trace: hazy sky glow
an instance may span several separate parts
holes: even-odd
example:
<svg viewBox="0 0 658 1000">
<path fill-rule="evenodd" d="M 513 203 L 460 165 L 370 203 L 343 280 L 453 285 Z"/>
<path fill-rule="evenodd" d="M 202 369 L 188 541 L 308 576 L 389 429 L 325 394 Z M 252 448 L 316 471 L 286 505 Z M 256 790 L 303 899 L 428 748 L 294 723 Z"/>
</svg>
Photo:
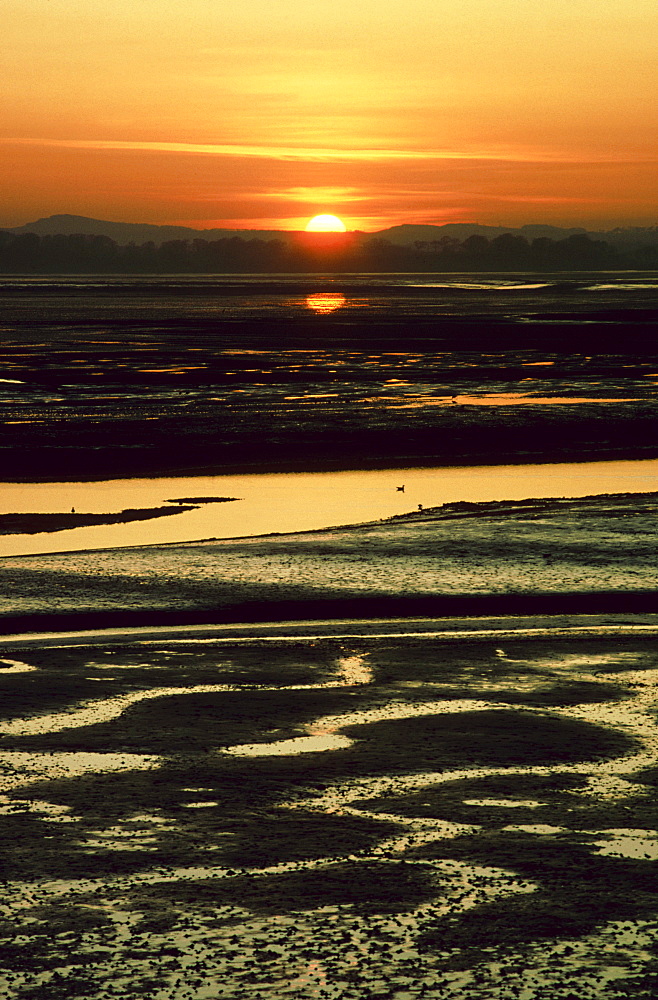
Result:
<svg viewBox="0 0 658 1000">
<path fill-rule="evenodd" d="M 386 0 L 244 0 L 238 5 L 209 0 L 8 0 L 3 7 L 2 65 L 4 109 L 0 131 L 1 226 L 17 225 L 58 212 L 129 221 L 246 228 L 303 228 L 311 216 L 324 212 L 338 215 L 351 228 L 373 230 L 401 222 L 474 221 L 515 225 L 536 221 L 596 227 L 657 223 L 658 7 L 654 0 L 413 0 L 404 5 Z"/>
</svg>

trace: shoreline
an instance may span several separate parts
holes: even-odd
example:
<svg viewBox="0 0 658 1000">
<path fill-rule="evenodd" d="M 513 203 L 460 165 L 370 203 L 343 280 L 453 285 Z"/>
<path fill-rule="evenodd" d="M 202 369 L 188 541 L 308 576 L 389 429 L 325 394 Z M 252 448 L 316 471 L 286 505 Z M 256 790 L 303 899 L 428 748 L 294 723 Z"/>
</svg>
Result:
<svg viewBox="0 0 658 1000">
<path fill-rule="evenodd" d="M 600 290 L 591 296 L 578 288 L 510 299 L 507 293 L 475 301 L 434 289 L 431 295 L 360 297 L 358 280 L 355 303 L 328 315 L 311 315 L 303 300 L 261 303 L 245 292 L 245 300 L 186 302 L 167 286 L 157 298 L 98 296 L 92 291 L 16 300 L 4 295 L 8 333 L 2 358 L 9 377 L 2 387 L 4 430 L 0 444 L 2 482 L 53 482 L 165 476 L 219 475 L 543 463 L 658 457 L 656 437 L 656 350 L 649 332 L 655 326 L 655 290 Z M 488 397 L 504 391 L 510 400 L 452 404 L 459 397 Z M 518 396 L 535 398 L 532 406 L 515 404 Z"/>
<path fill-rule="evenodd" d="M 562 449 L 520 453 L 511 451 L 492 457 L 490 453 L 482 453 L 448 456 L 444 454 L 384 456 L 375 458 L 331 459 L 250 462 L 185 466 L 179 464 L 155 466 L 138 471 L 132 466 L 119 469 L 115 463 L 104 471 L 96 471 L 92 474 L 76 473 L 75 478 L 63 479 L 54 475 L 7 476 L 6 472 L 0 472 L 0 484 L 32 484 L 87 482 L 107 482 L 125 480 L 209 477 L 334 472 L 380 471 L 405 469 L 458 468 L 495 468 L 506 466 L 588 464 L 609 461 L 615 462 L 650 460 L 658 458 L 658 444 L 650 446 L 600 448 L 593 453 L 590 447 L 585 458 L 578 450 L 568 454 Z"/>
<path fill-rule="evenodd" d="M 512 614 L 502 616 L 483 614 L 479 616 L 427 618 L 416 617 L 398 618 L 289 620 L 245 623 L 140 625 L 44 632 L 0 633 L 0 651 L 4 649 L 52 646 L 67 647 L 115 644 L 156 644 L 161 642 L 196 643 L 265 644 L 296 645 L 301 642 L 330 643 L 358 640 L 366 649 L 369 645 L 394 642 L 398 645 L 423 643 L 429 640 L 448 643 L 505 641 L 570 640 L 653 638 L 658 635 L 658 612 L 625 614 L 617 612 L 605 615 L 590 613 L 539 615 Z"/>
<path fill-rule="evenodd" d="M 158 550 L 182 546 L 187 547 L 218 543 L 234 543 L 352 531 L 374 527 L 403 525 L 411 523 L 430 524 L 435 521 L 456 520 L 520 514 L 533 517 L 548 513 L 560 513 L 566 507 L 590 510 L 600 501 L 619 506 L 641 502 L 656 503 L 658 499 L 658 490 L 592 494 L 584 496 L 533 497 L 484 501 L 451 501 L 438 505 L 391 515 L 385 518 L 288 531 L 275 531 L 223 537 L 213 536 L 183 541 L 157 542 L 96 548 L 64 549 L 57 551 L 0 556 L 0 559 L 29 559 L 41 556 L 80 555 L 109 551 Z M 147 520 L 156 517 L 179 513 L 194 508 L 183 506 L 174 508 L 159 508 L 151 510 L 123 510 L 120 515 L 48 514 L 0 514 L 0 535 L 46 533 L 67 530 L 70 525 L 64 524 L 62 528 L 22 528 L 20 532 L 7 532 L 2 530 L 3 518 L 18 517 L 80 519 L 80 526 L 128 522 L 132 520 Z M 239 498 L 213 498 L 212 502 L 235 502 Z M 614 513 L 608 508 L 607 516 L 623 516 L 623 511 Z M 138 514 L 142 516 L 126 518 L 126 514 Z M 210 501 L 200 497 L 197 504 Z"/>
<path fill-rule="evenodd" d="M 296 623 L 304 621 L 406 619 L 422 617 L 451 618 L 587 615 L 644 615 L 656 613 L 658 606 L 658 589 L 638 591 L 626 591 L 516 594 L 496 595 L 459 595 L 432 597 L 331 598 L 318 600 L 239 602 L 214 610 L 209 607 L 186 611 L 126 610 L 0 615 L 0 636 L 22 631 L 91 631 L 108 628 L 161 626 L 184 627 L 249 624 L 268 625 L 283 622 Z"/>
<path fill-rule="evenodd" d="M 0 561 L 0 578 L 7 596 L 0 608 L 0 633 L 139 627 L 268 624 L 286 622 L 503 616 L 606 615 L 647 615 L 658 611 L 658 582 L 654 560 L 658 492 L 607 494 L 586 497 L 450 503 L 422 512 L 410 512 L 381 521 L 288 533 L 3 557 Z"/>
<path fill-rule="evenodd" d="M 655 984 L 658 844 L 656 703 L 658 615 L 658 356 L 649 331 L 655 322 L 656 282 L 629 290 L 604 280 L 593 294 L 568 282 L 530 294 L 376 294 L 378 282 L 358 285 L 334 314 L 312 315 L 302 287 L 298 302 L 176 295 L 176 282 L 163 282 L 161 295 L 70 290 L 63 279 L 53 293 L 4 295 L 2 509 L 28 519 L 106 518 L 102 511 L 177 513 L 229 493 L 245 502 L 130 525 L 1 538 L 0 573 L 0 826 L 5 844 L 5 918 L 0 929 L 0 992 L 25 997 L 198 997 L 354 1000 L 578 996 L 582 1000 L 649 996 Z"/>
</svg>

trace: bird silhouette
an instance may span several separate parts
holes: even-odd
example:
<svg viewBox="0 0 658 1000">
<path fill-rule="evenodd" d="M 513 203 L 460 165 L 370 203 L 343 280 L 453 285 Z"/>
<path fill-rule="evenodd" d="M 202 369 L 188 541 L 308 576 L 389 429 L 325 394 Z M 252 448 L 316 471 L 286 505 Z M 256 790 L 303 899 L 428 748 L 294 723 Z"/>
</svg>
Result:
<svg viewBox="0 0 658 1000">
<path fill-rule="evenodd" d="M 405 486 L 403 485 L 401 486 L 396 487 L 396 490 L 399 492 L 404 492 L 405 490 Z"/>
</svg>

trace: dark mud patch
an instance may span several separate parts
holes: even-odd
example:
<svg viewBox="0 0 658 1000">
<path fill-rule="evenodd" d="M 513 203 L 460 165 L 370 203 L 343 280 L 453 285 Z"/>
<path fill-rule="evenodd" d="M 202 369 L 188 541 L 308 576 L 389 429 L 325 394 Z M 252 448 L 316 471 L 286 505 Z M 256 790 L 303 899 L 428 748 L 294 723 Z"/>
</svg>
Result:
<svg viewBox="0 0 658 1000">
<path fill-rule="evenodd" d="M 44 837 L 46 827 L 28 811 L 0 819 L 0 830 L 8 855 L 3 866 L 4 879 L 93 877 L 136 873 L 154 868 L 163 870 L 214 865 L 238 869 L 265 867 L 291 861 L 305 862 L 326 858 L 342 858 L 369 851 L 402 828 L 393 822 L 366 817 L 334 815 L 299 809 L 267 808 L 267 794 L 259 803 L 243 794 L 228 801 L 226 796 L 213 800 L 197 790 L 176 788 L 179 797 L 161 796 L 155 817 L 140 821 L 132 820 L 138 810 L 154 809 L 153 801 L 146 803 L 136 795 L 107 811 L 92 806 L 69 823 Z M 43 841 L 41 849 L 34 853 L 34 839 Z M 82 789 L 72 796 L 79 806 Z M 136 835 L 132 845 L 128 837 L 133 831 Z"/>
<path fill-rule="evenodd" d="M 206 755 L 190 755 L 188 759 L 164 764 L 155 771 L 125 770 L 114 773 L 81 775 L 77 777 L 34 782 L 11 793 L 17 799 L 28 797 L 69 807 L 84 824 L 92 826 L 140 811 L 160 811 L 202 831 L 206 836 L 213 827 L 225 829 L 222 825 L 249 817 L 266 815 L 268 807 L 294 796 L 295 773 L 278 760 L 273 768 L 266 767 L 264 762 L 225 761 Z M 185 808 L 188 802 L 207 799 L 217 803 L 208 816 L 205 809 L 191 811 Z"/>
<path fill-rule="evenodd" d="M 35 724 L 35 736 L 3 736 L 0 777 L 5 783 L 0 822 L 9 917 L 0 926 L 7 990 L 21 1000 L 88 1000 L 109 996 L 257 996 L 391 997 L 395 992 L 453 997 L 507 995 L 638 998 L 652 996 L 647 924 L 658 910 L 654 832 L 658 827 L 648 682 L 655 658 L 647 641 L 506 641 L 501 652 L 486 642 L 385 641 L 368 640 L 245 644 L 163 643 L 11 651 L 37 671 L 4 675 Z M 120 703 L 121 715 L 92 725 L 36 735 L 36 714 L 58 707 L 80 712 L 85 683 L 96 692 L 99 709 L 106 698 L 145 693 L 146 700 Z M 286 742 L 277 756 L 239 755 L 272 750 L 270 744 L 318 731 L 355 741 L 328 751 L 296 753 Z M 363 683 L 351 686 L 338 661 L 353 658 L 363 666 Z M 156 759 L 110 759 L 118 751 L 157 752 Z M 589 703 L 588 722 L 573 721 L 571 703 Z M 235 690 L 202 693 L 192 686 L 235 682 Z M 314 686 L 309 690 L 281 690 L 281 680 Z M 610 985 L 605 977 L 611 966 L 625 977 Z M 627 713 L 619 693 L 635 698 Z M 618 760 L 639 749 L 642 757 Z"/>
<path fill-rule="evenodd" d="M 372 812 L 381 812 L 410 817 L 431 818 L 495 828 L 513 822 L 529 822 L 551 824 L 561 821 L 584 802 L 579 794 L 587 785 L 587 776 L 572 774 L 538 775 L 524 774 L 498 774 L 482 777 L 449 781 L 428 785 L 416 792 L 400 796 L 388 796 L 359 801 L 356 807 Z M 473 804 L 471 800 L 482 802 L 489 800 L 506 800 L 506 805 Z M 525 806 L 524 802 L 541 800 L 534 806 Z"/>
<path fill-rule="evenodd" d="M 109 927 L 112 922 L 100 909 L 82 905 L 68 904 L 57 905 L 49 904 L 35 906 L 30 911 L 30 916 L 35 922 L 35 932 L 53 937 L 58 934 L 69 934 L 75 937 L 85 932 L 91 927 Z M 9 933 L 17 933 L 17 930 L 10 921 L 2 921 L 0 926 L 3 936 Z"/>
<path fill-rule="evenodd" d="M 537 892 L 483 903 L 462 914 L 438 918 L 421 936 L 420 946 L 443 952 L 459 948 L 459 963 L 479 960 L 483 949 L 493 946 L 507 947 L 544 939 L 572 938 L 588 934 L 597 926 L 615 919 L 639 919 L 653 916 L 658 899 L 658 865 L 654 862 L 595 856 L 591 850 L 567 837 L 531 837 L 518 833 L 481 833 L 421 849 L 417 852 L 420 856 L 450 858 L 491 865 L 515 872 L 538 884 Z"/>
<path fill-rule="evenodd" d="M 196 880 L 146 887 L 132 897 L 137 906 L 141 899 L 167 899 L 186 908 L 211 904 L 217 906 L 229 904 L 242 906 L 259 913 L 274 914 L 312 910 L 327 906 L 348 905 L 365 914 L 371 913 L 404 912 L 434 898 L 440 890 L 431 872 L 400 862 L 375 862 L 363 861 L 325 865 L 310 871 L 262 875 L 242 875 L 212 880 Z"/>
<path fill-rule="evenodd" d="M 379 722 L 345 727 L 342 731 L 358 741 L 351 753 L 365 763 L 372 760 L 373 768 L 400 771 L 436 770 L 480 764 L 503 765 L 559 764 L 590 760 L 602 760 L 638 749 L 639 745 L 636 740 L 621 733 L 590 724 L 549 715 L 508 710 L 485 709 Z"/>
<path fill-rule="evenodd" d="M 16 994 L 17 1000 L 72 1000 L 79 997 L 83 1000 L 88 1000 L 89 996 L 96 995 L 99 987 L 97 976 L 92 975 L 81 977 L 74 973 L 59 976 L 57 972 L 52 980 L 38 986 L 20 989 Z M 161 977 L 154 976 L 145 978 L 141 983 L 136 978 L 131 985 L 135 998 L 143 997 L 147 1000 L 152 996 L 154 991 L 163 987 L 166 981 Z M 101 962 L 106 956 L 106 952 L 99 952 L 97 956 L 79 958 L 68 963 L 73 968 Z"/>
<path fill-rule="evenodd" d="M 229 502 L 238 499 L 233 497 L 209 496 L 200 496 L 198 497 L 188 497 L 169 499 L 165 502 L 170 503 L 175 503 L 180 505 L 189 504 L 198 505 L 196 504 L 218 503 Z"/>
<path fill-rule="evenodd" d="M 634 775 L 629 775 L 628 780 L 648 785 L 654 787 L 658 787 L 658 766 L 648 767 L 638 772 Z"/>
<path fill-rule="evenodd" d="M 92 827 L 90 823 L 45 824 L 40 817 L 28 811 L 10 816 L 0 816 L 0 831 L 5 853 L 2 863 L 2 879 L 32 882 L 42 880 L 111 877 L 119 875 L 128 875 L 149 869 L 153 865 L 154 857 L 153 853 L 124 850 L 117 850 L 100 853 L 91 853 L 84 849 L 84 837 Z"/>
<path fill-rule="evenodd" d="M 631 670 L 655 668 L 656 649 L 653 643 L 615 641 L 614 651 L 605 641 L 579 640 L 566 637 L 543 641 L 541 654 L 537 656 L 537 646 L 515 637 L 502 640 L 471 642 L 462 638 L 433 645 L 417 645 L 409 641 L 380 643 L 372 650 L 369 661 L 376 682 L 392 688 L 398 684 L 400 690 L 410 689 L 413 684 L 424 690 L 430 685 L 461 685 L 470 689 L 477 698 L 482 691 L 492 695 L 494 686 L 496 699 L 551 705 L 558 705 L 614 699 L 624 696 L 617 685 L 606 683 L 605 675 Z M 573 666 L 577 675 L 585 671 L 597 679 L 563 675 Z M 532 692 L 527 689 L 531 680 Z"/>
<path fill-rule="evenodd" d="M 632 697 L 632 693 L 623 690 L 620 686 L 597 681 L 565 680 L 542 684 L 540 677 L 529 687 L 527 676 L 518 676 L 518 687 L 514 688 L 508 676 L 499 682 L 490 674 L 486 683 L 482 683 L 484 671 L 480 672 L 480 690 L 473 688 L 473 670 L 464 670 L 461 677 L 455 669 L 453 673 L 454 680 L 450 684 L 427 681 L 421 684 L 408 681 L 391 682 L 384 688 L 393 699 L 411 702 L 425 702 L 430 697 L 439 700 L 470 700 L 501 703 L 522 707 L 535 708 L 567 707 L 583 704 L 592 704 L 622 701 Z M 377 676 L 376 667 L 373 673 Z"/>
<path fill-rule="evenodd" d="M 72 676 L 68 673 L 30 674 L 29 678 L 23 678 L 19 675 L 2 677 L 0 685 L 2 696 L 0 703 L 0 718 L 7 720 L 28 715 L 45 714 L 50 711 L 63 710 L 82 701 L 90 701 L 128 692 L 129 688 L 127 684 L 118 692 L 116 683 L 109 679 L 95 679 L 83 676 Z"/>
<path fill-rule="evenodd" d="M 313 644 L 299 642 L 277 647 L 274 643 L 215 647 L 194 647 L 194 651 L 144 648 L 144 646 L 125 644 L 90 649 L 81 647 L 31 649 L 20 652 L 21 661 L 38 669 L 28 675 L 0 675 L 0 718 L 9 719 L 26 715 L 43 715 L 60 709 L 145 689 L 218 684 L 274 688 L 308 684 L 320 686 L 336 680 L 337 672 L 336 660 L 342 653 L 337 643 Z"/>
<path fill-rule="evenodd" d="M 179 754 L 205 752 L 235 745 L 273 742 L 305 735 L 304 725 L 320 715 L 365 707 L 373 697 L 347 688 L 343 690 L 244 690 L 213 693 L 186 692 L 166 693 L 122 707 L 121 715 L 108 721 L 33 735 L 16 736 L 4 735 L 3 749 L 57 750 L 134 751 L 145 753 Z M 104 709 L 104 703 L 98 702 L 100 715 Z"/>
<path fill-rule="evenodd" d="M 506 703 L 537 707 L 566 707 L 581 704 L 621 701 L 633 696 L 613 685 L 590 681 L 564 681 L 528 692 L 515 691 L 510 689 L 496 690 L 494 700 Z"/>
<path fill-rule="evenodd" d="M 599 925 L 622 915 L 609 905 L 609 899 L 593 901 L 584 910 L 579 899 L 556 897 L 542 893 L 534 893 L 530 896 L 502 900 L 482 905 L 458 917 L 438 921 L 419 938 L 419 948 L 451 954 L 443 956 L 443 968 L 452 970 L 468 968 L 486 959 L 486 951 L 493 947 L 507 949 L 544 940 L 572 939 L 588 935 Z M 637 916 L 637 907 L 622 906 L 622 914 Z"/>
<path fill-rule="evenodd" d="M 588 776 L 570 773 L 549 775 L 527 774 L 497 774 L 428 785 L 413 793 L 399 796 L 386 796 L 357 802 L 357 809 L 409 817 L 432 818 L 474 825 L 493 830 L 513 824 L 528 824 L 577 831 L 604 831 L 608 829 L 630 829 L 651 831 L 658 828 L 658 803 L 653 793 L 639 794 L 629 783 L 627 795 L 601 802 L 587 793 Z"/>
<path fill-rule="evenodd" d="M 133 509 L 125 509 L 118 514 L 66 513 L 16 513 L 0 514 L 0 534 L 33 534 L 45 532 L 53 532 L 88 526 L 125 523 L 175 515 L 195 508 L 191 505 L 186 506 Z"/>
<path fill-rule="evenodd" d="M 242 829 L 235 829 L 235 839 L 217 853 L 221 863 L 238 867 L 264 867 L 285 861 L 317 859 L 323 857 L 343 857 L 370 849 L 387 837 L 399 831 L 401 827 L 395 823 L 345 816 L 329 816 L 323 813 L 279 810 L 268 815 L 253 817 L 251 823 L 243 824 Z"/>
</svg>

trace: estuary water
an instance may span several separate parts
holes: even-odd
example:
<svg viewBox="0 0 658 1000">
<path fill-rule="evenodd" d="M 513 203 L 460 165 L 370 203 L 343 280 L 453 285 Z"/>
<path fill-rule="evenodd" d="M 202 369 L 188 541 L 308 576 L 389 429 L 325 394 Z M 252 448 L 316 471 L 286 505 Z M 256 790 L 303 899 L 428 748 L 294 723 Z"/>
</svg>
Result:
<svg viewBox="0 0 658 1000">
<path fill-rule="evenodd" d="M 658 351 L 655 344 L 657 272 L 584 273 L 13 276 L 0 277 L 0 513 L 117 513 L 126 509 L 176 508 L 182 498 L 233 497 L 234 502 L 200 502 L 195 509 L 129 523 L 28 535 L 0 535 L 0 556 L 302 531 L 374 520 L 454 501 L 484 501 L 656 490 L 658 397 Z"/>
<path fill-rule="evenodd" d="M 0 513 L 67 513 L 73 506 L 78 513 L 115 513 L 126 509 L 164 507 L 176 508 L 181 498 L 234 497 L 232 502 L 201 502 L 195 509 L 149 520 L 28 535 L 0 536 L 0 556 L 9 556 L 229 538 L 303 531 L 366 522 L 455 501 L 479 502 L 552 497 L 576 497 L 614 493 L 642 493 L 658 491 L 658 459 L 643 460 L 460 467 L 388 469 L 379 470 L 152 478 L 81 482 L 0 484 Z"/>
</svg>

